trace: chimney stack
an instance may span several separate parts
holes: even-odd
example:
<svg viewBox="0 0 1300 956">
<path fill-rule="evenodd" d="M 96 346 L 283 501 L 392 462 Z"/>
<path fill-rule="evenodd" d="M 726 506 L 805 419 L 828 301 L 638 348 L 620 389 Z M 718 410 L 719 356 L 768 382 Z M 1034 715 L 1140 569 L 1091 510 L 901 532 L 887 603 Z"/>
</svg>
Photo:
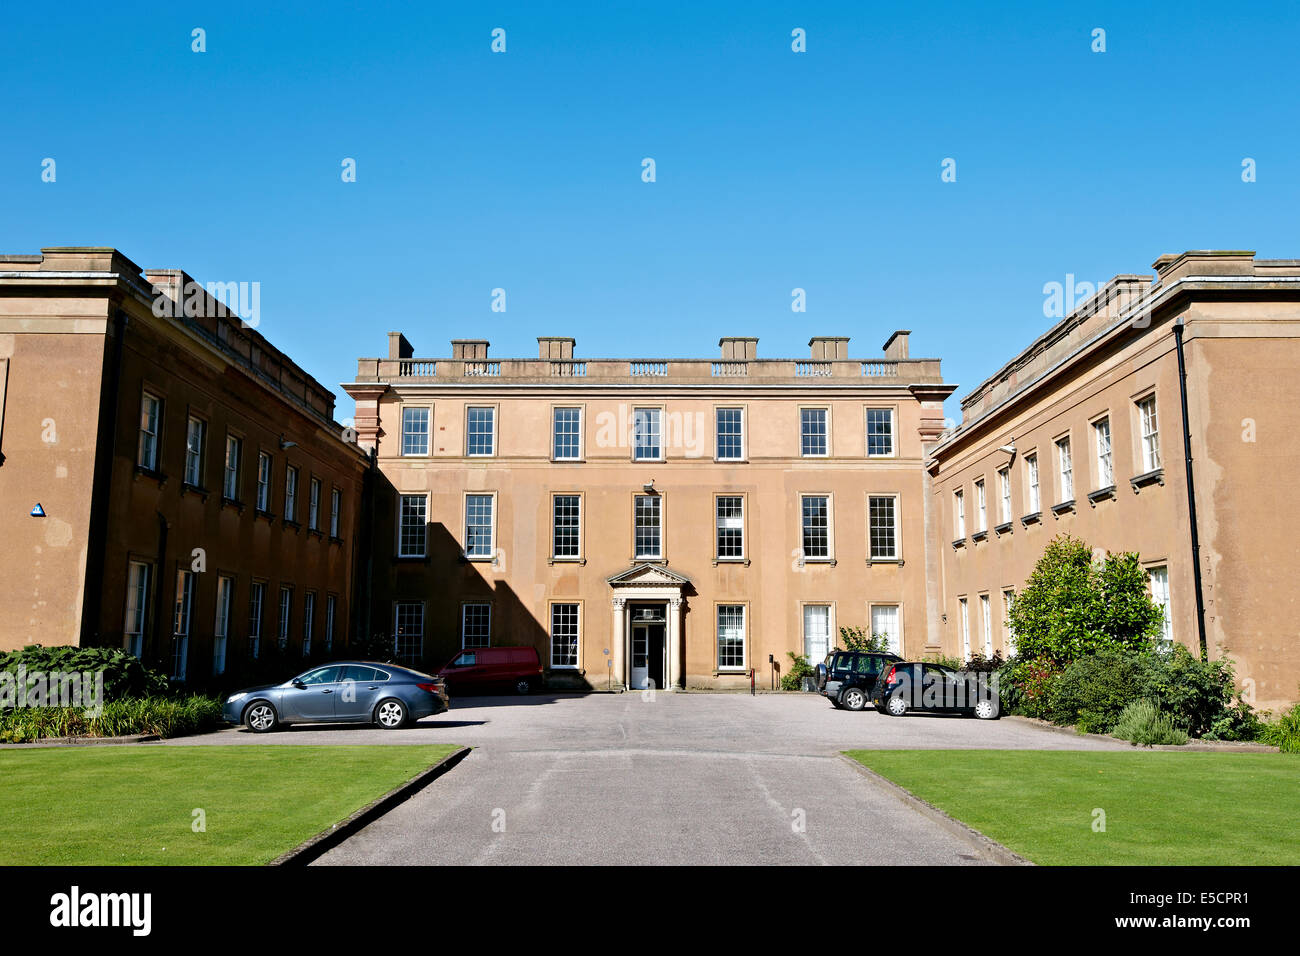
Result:
<svg viewBox="0 0 1300 956">
<path fill-rule="evenodd" d="M 811 359 L 820 361 L 847 358 L 847 349 L 848 337 L 824 337 L 813 337 L 809 341 Z"/>
<path fill-rule="evenodd" d="M 724 337 L 719 340 L 721 352 L 721 359 L 725 361 L 746 361 L 755 359 L 758 339 L 753 337 Z"/>
<path fill-rule="evenodd" d="M 542 360 L 553 360 L 572 361 L 574 351 L 575 339 L 570 337 L 538 337 L 538 357 Z"/>
<path fill-rule="evenodd" d="M 490 343 L 486 340 L 459 339 L 451 341 L 453 359 L 471 361 L 485 360 L 488 356 L 488 350 Z"/>
<path fill-rule="evenodd" d="M 402 332 L 389 332 L 388 337 L 388 359 L 407 359 L 413 357 L 413 348 Z"/>
<path fill-rule="evenodd" d="M 893 333 L 883 346 L 885 358 L 892 360 L 908 359 L 909 355 L 909 348 L 908 343 L 911 330 L 898 330 Z"/>
</svg>

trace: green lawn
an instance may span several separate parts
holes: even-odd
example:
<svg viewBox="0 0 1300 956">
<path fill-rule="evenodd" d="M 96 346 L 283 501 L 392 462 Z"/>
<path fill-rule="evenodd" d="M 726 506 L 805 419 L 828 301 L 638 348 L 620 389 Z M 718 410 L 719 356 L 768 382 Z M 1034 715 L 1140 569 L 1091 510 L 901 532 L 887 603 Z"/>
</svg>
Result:
<svg viewBox="0 0 1300 956">
<path fill-rule="evenodd" d="M 1300 759 L 1288 754 L 1176 752 L 918 751 L 849 751 L 850 757 L 1023 856 L 1039 864 L 1112 865 L 1300 865 L 1300 843 L 1295 836 L 1295 822 L 1300 816 Z M 1105 811 L 1105 832 L 1094 832 L 1095 809 Z"/>
<path fill-rule="evenodd" d="M 244 746 L 96 746 L 0 751 L 0 864 L 70 865 L 89 864 L 264 864 L 331 826 L 453 752 L 456 746 L 405 745 L 349 746 L 248 745 Z M 195 809 L 204 811 L 207 832 L 194 832 Z"/>
</svg>

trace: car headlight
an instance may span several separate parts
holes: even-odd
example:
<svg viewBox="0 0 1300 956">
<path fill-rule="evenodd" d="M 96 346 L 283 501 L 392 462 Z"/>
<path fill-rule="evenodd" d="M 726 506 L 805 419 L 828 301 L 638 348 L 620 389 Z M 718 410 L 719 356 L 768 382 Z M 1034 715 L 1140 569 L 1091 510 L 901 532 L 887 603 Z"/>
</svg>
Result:
<svg viewBox="0 0 1300 956">
<path fill-rule="evenodd" d="M 238 701 L 242 699 L 248 695 L 245 693 L 241 692 L 232 695 L 227 698 L 227 703 L 233 703 Z"/>
</svg>

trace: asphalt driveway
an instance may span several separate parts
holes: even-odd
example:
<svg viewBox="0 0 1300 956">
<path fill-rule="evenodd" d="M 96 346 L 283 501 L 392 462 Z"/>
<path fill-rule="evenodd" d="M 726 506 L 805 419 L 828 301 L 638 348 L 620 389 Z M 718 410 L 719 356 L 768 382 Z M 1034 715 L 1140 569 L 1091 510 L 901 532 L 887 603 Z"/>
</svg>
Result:
<svg viewBox="0 0 1300 956">
<path fill-rule="evenodd" d="M 450 712 L 399 732 L 350 727 L 297 727 L 265 736 L 234 729 L 175 743 L 462 743 L 476 748 L 459 766 L 318 860 L 318 864 L 588 863 L 631 864 L 867 864 L 899 861 L 946 864 L 985 864 L 975 845 L 914 810 L 836 755 L 852 748 L 1108 749 L 1111 744 L 1052 733 L 1022 722 L 924 716 L 895 717 L 838 711 L 812 695 L 658 694 L 633 693 L 614 695 L 461 698 Z"/>
</svg>

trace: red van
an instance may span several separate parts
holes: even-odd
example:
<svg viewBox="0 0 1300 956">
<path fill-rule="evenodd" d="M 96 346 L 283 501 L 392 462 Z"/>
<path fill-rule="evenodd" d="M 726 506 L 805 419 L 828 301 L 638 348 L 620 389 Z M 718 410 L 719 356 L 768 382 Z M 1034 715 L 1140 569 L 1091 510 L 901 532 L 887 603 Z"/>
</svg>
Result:
<svg viewBox="0 0 1300 956">
<path fill-rule="evenodd" d="M 543 671 L 537 650 L 532 647 L 486 647 L 464 649 L 439 670 L 437 675 L 445 680 L 449 693 L 511 689 L 520 694 L 526 694 L 543 686 Z"/>
</svg>

